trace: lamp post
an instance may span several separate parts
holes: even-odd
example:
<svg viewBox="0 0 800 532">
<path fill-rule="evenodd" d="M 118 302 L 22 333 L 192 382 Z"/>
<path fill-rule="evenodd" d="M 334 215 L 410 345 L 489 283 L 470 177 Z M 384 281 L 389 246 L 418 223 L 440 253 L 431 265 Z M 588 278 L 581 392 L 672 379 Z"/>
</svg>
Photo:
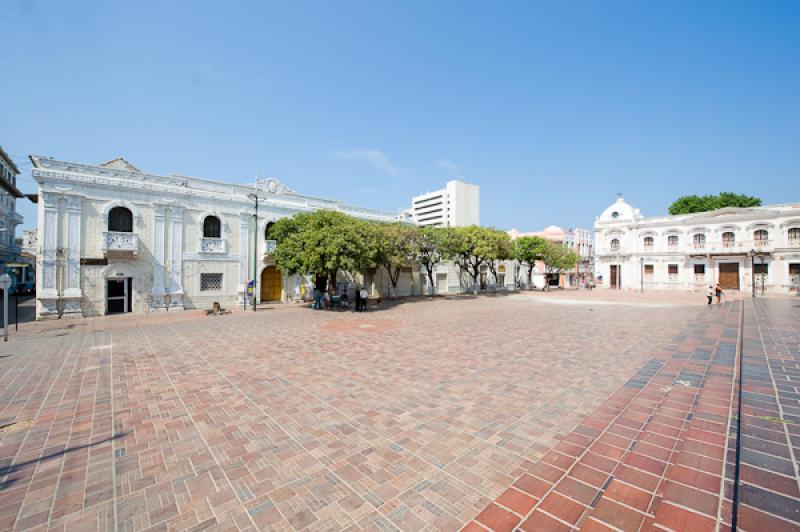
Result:
<svg viewBox="0 0 800 532">
<path fill-rule="evenodd" d="M 751 279 L 752 297 L 755 298 L 755 277 L 754 262 L 754 258 L 756 253 L 754 249 L 751 249 L 748 253 L 751 263 Z"/>
<path fill-rule="evenodd" d="M 253 279 L 252 308 L 255 313 L 257 308 L 256 302 L 257 274 L 257 257 L 258 227 L 258 197 L 257 193 L 249 193 L 248 197 L 254 200 L 255 205 L 254 224 L 254 238 L 253 261 Z"/>
<path fill-rule="evenodd" d="M 644 270 L 643 271 L 644 261 L 645 261 L 644 257 L 640 257 L 640 283 L 641 281 L 640 293 L 644 293 L 644 278 L 643 274 Z"/>
</svg>

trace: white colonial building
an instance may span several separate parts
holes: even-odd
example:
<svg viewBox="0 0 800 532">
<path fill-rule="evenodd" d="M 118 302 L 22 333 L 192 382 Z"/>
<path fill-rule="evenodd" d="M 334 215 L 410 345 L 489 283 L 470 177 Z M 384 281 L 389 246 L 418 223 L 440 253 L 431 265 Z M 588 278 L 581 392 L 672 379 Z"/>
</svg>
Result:
<svg viewBox="0 0 800 532">
<path fill-rule="evenodd" d="M 708 286 L 719 283 L 724 290 L 752 290 L 754 285 L 758 292 L 787 292 L 800 290 L 800 204 L 773 205 L 749 208 L 725 208 L 714 211 L 672 216 L 646 217 L 619 197 L 595 222 L 595 273 L 598 286 L 608 288 L 682 290 L 706 290 Z"/>
<path fill-rule="evenodd" d="M 331 209 L 369 220 L 394 221 L 396 214 L 348 206 L 338 202 L 299 195 L 272 178 L 247 186 L 191 177 L 154 175 L 142 172 L 122 158 L 99 165 L 74 163 L 32 155 L 32 175 L 38 184 L 37 316 L 41 318 L 212 307 L 213 301 L 228 307 L 245 302 L 248 279 L 258 279 L 257 301 L 294 299 L 308 280 L 282 274 L 276 267 L 272 254 L 276 243 L 269 237 L 270 224 L 279 218 L 317 209 Z M 421 293 L 420 276 L 407 272 L 401 279 L 401 293 Z M 365 281 L 374 291 L 379 289 L 382 277 L 376 272 Z M 258 217 L 253 216 L 257 197 Z"/>
</svg>

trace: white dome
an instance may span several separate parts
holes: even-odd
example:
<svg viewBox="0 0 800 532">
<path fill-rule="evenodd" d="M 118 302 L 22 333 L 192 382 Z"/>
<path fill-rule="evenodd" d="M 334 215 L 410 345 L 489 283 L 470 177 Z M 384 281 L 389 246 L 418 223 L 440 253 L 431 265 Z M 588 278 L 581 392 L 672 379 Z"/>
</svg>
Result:
<svg viewBox="0 0 800 532">
<path fill-rule="evenodd" d="M 604 211 L 598 220 L 600 222 L 611 222 L 631 220 L 641 218 L 639 210 L 634 208 L 625 202 L 624 198 L 620 197 Z"/>
</svg>

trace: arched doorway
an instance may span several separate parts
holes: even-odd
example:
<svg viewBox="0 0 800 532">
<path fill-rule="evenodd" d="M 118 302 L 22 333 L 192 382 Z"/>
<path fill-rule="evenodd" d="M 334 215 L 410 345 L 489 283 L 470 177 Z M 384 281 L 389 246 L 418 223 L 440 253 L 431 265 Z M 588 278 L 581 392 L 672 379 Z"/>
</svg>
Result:
<svg viewBox="0 0 800 532">
<path fill-rule="evenodd" d="M 260 297 L 261 301 L 281 301 L 282 281 L 282 276 L 280 271 L 274 266 L 268 266 L 262 271 L 261 278 L 261 282 Z"/>
</svg>

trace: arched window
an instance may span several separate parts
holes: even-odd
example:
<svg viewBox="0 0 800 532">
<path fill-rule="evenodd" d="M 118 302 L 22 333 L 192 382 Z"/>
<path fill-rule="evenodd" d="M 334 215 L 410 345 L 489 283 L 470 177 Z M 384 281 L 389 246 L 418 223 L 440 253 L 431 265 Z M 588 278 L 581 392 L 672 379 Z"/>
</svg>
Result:
<svg viewBox="0 0 800 532">
<path fill-rule="evenodd" d="M 269 222 L 266 224 L 264 236 L 265 240 L 273 240 L 270 235 L 270 231 L 274 225 L 274 222 Z"/>
<path fill-rule="evenodd" d="M 788 240 L 794 244 L 800 242 L 800 228 L 790 228 L 788 231 Z"/>
<path fill-rule="evenodd" d="M 757 242 L 764 242 L 768 241 L 768 236 L 769 238 L 768 232 L 767 230 L 759 229 L 754 232 L 754 240 Z"/>
<path fill-rule="evenodd" d="M 727 231 L 722 234 L 722 237 L 723 247 L 733 247 L 735 243 L 735 235 L 732 231 Z"/>
<path fill-rule="evenodd" d="M 619 240 L 615 238 L 616 239 L 612 239 L 610 243 L 610 247 L 611 251 L 618 251 L 620 247 L 620 245 Z"/>
<path fill-rule="evenodd" d="M 219 218 L 215 216 L 208 216 L 204 219 L 203 226 L 203 238 L 221 238 L 221 223 Z"/>
<path fill-rule="evenodd" d="M 668 246 L 672 248 L 677 247 L 678 245 L 678 236 L 674 235 L 670 235 L 669 237 L 668 235 Z"/>
<path fill-rule="evenodd" d="M 693 236 L 693 241 L 695 249 L 696 248 L 703 248 L 705 245 L 705 235 L 702 233 L 698 233 Z"/>
<path fill-rule="evenodd" d="M 133 232 L 133 216 L 131 211 L 125 207 L 118 206 L 111 209 L 108 216 L 108 231 L 119 232 Z"/>
<path fill-rule="evenodd" d="M 651 249 L 654 244 L 654 238 L 649 236 L 644 238 L 644 247 L 647 249 Z"/>
</svg>

